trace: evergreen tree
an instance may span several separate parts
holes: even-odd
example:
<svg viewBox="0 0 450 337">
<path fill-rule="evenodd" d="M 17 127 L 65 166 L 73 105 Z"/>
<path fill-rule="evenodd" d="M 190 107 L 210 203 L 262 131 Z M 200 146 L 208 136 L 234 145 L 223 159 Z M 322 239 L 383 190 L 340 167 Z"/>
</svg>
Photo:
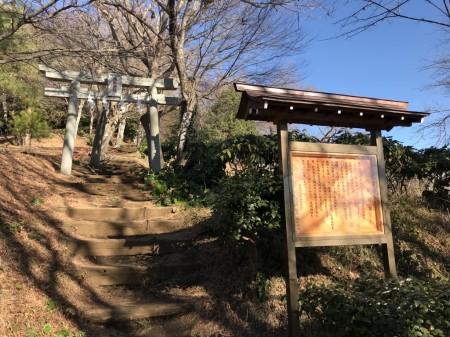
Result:
<svg viewBox="0 0 450 337">
<path fill-rule="evenodd" d="M 18 114 L 13 115 L 10 124 L 10 128 L 11 133 L 15 135 L 19 141 L 22 146 L 29 146 L 32 138 L 37 139 L 48 137 L 50 133 L 50 128 L 45 118 L 45 112 L 29 108 L 28 110 L 22 111 Z"/>
<path fill-rule="evenodd" d="M 240 94 L 236 92 L 233 87 L 230 87 L 221 93 L 217 101 L 208 109 L 204 115 L 204 119 L 202 122 L 202 128 L 200 132 L 200 138 L 206 141 L 217 140 L 221 140 L 234 137 L 239 135 L 250 134 L 257 134 L 257 129 L 253 121 L 246 121 L 238 119 L 235 117 L 239 107 L 240 98 Z"/>
<path fill-rule="evenodd" d="M 0 67 L 0 120 L 3 125 L 4 130 L 8 128 L 8 120 L 13 114 L 26 109 L 30 107 L 35 108 L 42 106 L 42 93 L 38 71 L 36 65 L 32 63 L 17 62 L 4 64 Z M 28 48 L 27 44 L 31 43 L 27 38 L 27 30 L 23 29 L 12 36 L 0 41 L 0 54 L 15 51 L 26 51 Z M 14 10 L 0 12 L 0 34 L 7 30 L 11 26 L 14 19 Z"/>
</svg>

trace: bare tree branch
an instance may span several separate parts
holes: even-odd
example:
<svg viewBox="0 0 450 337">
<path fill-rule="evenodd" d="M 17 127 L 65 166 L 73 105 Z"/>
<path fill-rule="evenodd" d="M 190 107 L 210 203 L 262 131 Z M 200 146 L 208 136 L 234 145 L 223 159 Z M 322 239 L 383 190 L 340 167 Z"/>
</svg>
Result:
<svg viewBox="0 0 450 337">
<path fill-rule="evenodd" d="M 424 68 L 434 70 L 434 82 L 430 87 L 441 88 L 444 95 L 450 93 L 450 57 L 448 53 L 448 38 L 450 31 L 450 2 L 447 0 L 422 0 L 420 4 L 431 11 L 422 11 L 429 16 L 422 16 L 419 14 L 415 14 L 419 0 L 367 0 L 361 2 L 351 14 L 337 22 L 341 25 L 344 31 L 339 37 L 346 36 L 350 37 L 361 33 L 385 21 L 401 19 L 407 20 L 423 24 L 432 25 L 443 30 L 446 35 L 447 40 L 439 47 L 443 49 L 443 55 L 435 60 Z M 421 129 L 429 135 L 431 130 L 439 143 L 450 141 L 449 125 L 450 121 L 450 109 L 447 107 L 439 107 L 430 110 L 433 114 L 431 122 L 427 122 Z"/>
<path fill-rule="evenodd" d="M 344 31 L 339 37 L 344 36 L 350 37 L 363 32 L 385 21 L 396 18 L 399 18 L 422 23 L 431 24 L 446 29 L 450 29 L 450 12 L 446 0 L 442 0 L 442 3 L 438 4 L 434 1 L 430 0 L 422 0 L 422 2 L 432 8 L 441 16 L 431 17 L 425 17 L 409 14 L 413 6 L 417 6 L 417 1 L 405 0 L 394 1 L 390 0 L 369 0 L 361 2 L 363 3 L 348 16 L 336 22 L 341 25 Z"/>
<path fill-rule="evenodd" d="M 9 16 L 11 21 L 9 29 L 3 30 L 0 31 L 0 41 L 10 38 L 23 26 L 35 24 L 49 20 L 50 20 L 56 17 L 60 14 L 66 11 L 87 6 L 94 2 L 96 0 L 64 0 L 38 1 L 27 0 L 22 1 L 21 6 L 17 6 L 12 2 L 5 2 L 0 5 L 0 15 L 5 14 Z"/>
</svg>

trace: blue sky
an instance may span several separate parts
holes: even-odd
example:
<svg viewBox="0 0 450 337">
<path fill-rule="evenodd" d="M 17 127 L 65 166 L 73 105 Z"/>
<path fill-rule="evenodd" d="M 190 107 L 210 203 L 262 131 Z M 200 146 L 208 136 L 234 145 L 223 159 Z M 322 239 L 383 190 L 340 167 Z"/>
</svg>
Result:
<svg viewBox="0 0 450 337">
<path fill-rule="evenodd" d="M 433 82 L 432 71 L 423 69 L 427 64 L 444 51 L 442 47 L 443 35 L 434 25 L 421 24 L 405 20 L 398 19 L 383 23 L 371 29 L 353 37 L 332 38 L 340 34 L 339 26 L 334 24 L 338 19 L 345 16 L 349 12 L 345 9 L 336 12 L 333 17 L 311 18 L 303 22 L 304 32 L 312 39 L 301 56 L 306 62 L 304 70 L 302 83 L 310 86 L 319 91 L 397 100 L 409 102 L 409 111 L 425 111 L 436 104 L 445 104 L 450 105 L 450 98 L 436 89 L 426 89 Z M 405 144 L 420 148 L 436 145 L 436 138 L 418 135 L 417 127 L 404 128 L 397 127 L 390 132 L 385 134 Z M 418 6 L 413 9 L 422 15 L 433 15 L 426 6 Z"/>
</svg>

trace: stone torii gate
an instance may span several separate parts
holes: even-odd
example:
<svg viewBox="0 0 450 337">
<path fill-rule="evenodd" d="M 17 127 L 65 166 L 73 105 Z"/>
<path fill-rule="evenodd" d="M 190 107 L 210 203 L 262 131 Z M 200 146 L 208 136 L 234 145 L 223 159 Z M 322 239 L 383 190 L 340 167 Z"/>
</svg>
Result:
<svg viewBox="0 0 450 337">
<path fill-rule="evenodd" d="M 149 165 L 152 170 L 157 172 L 161 169 L 160 142 L 158 105 L 179 105 L 181 100 L 177 97 L 164 95 L 164 90 L 176 90 L 178 87 L 178 80 L 168 78 L 160 79 L 146 78 L 114 74 L 94 76 L 87 72 L 79 71 L 59 71 L 40 65 L 39 70 L 43 73 L 45 77 L 53 81 L 66 82 L 71 82 L 70 87 L 52 88 L 45 88 L 45 96 L 54 97 L 68 98 L 69 100 L 64 142 L 62 153 L 61 169 L 60 170 L 62 174 L 70 175 L 72 167 L 74 146 L 77 125 L 76 124 L 78 113 L 78 99 L 87 99 L 149 105 L 149 110 L 150 120 L 148 128 L 150 132 L 148 146 L 150 150 Z M 144 95 L 136 94 L 122 94 L 122 87 L 144 88 L 148 91 Z M 80 87 L 80 84 L 101 85 L 106 86 L 105 92 L 94 92 Z"/>
</svg>

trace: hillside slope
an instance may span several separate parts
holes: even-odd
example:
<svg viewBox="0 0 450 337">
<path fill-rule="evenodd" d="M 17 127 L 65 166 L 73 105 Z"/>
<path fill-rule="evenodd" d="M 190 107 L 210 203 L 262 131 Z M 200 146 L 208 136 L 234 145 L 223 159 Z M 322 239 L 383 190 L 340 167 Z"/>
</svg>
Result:
<svg viewBox="0 0 450 337">
<path fill-rule="evenodd" d="M 61 219 L 55 208 L 89 202 L 83 192 L 72 187 L 78 178 L 58 174 L 62 137 L 56 136 L 49 140 L 34 144 L 27 152 L 12 146 L 0 145 L 0 336 L 17 336 L 105 336 L 195 336 L 199 337 L 218 336 L 284 336 L 286 332 L 286 319 L 284 289 L 281 266 L 270 275 L 258 274 L 256 281 L 250 281 L 246 254 L 239 254 L 221 240 L 206 233 L 198 237 L 195 244 L 201 252 L 202 269 L 194 275 L 192 282 L 177 285 L 171 290 L 174 295 L 190 295 L 199 299 L 194 312 L 184 319 L 163 322 L 143 321 L 126 329 L 113 326 L 92 324 L 81 317 L 76 309 L 95 300 L 90 284 L 76 273 L 67 246 L 67 234 L 61 225 Z M 398 268 L 401 276 L 416 276 L 448 282 L 450 271 L 450 216 L 448 212 L 429 209 L 420 199 L 403 198 L 392 203 L 392 213 Z M 383 271 L 377 247 L 367 246 L 299 249 L 299 281 L 302 286 L 309 282 L 332 282 L 336 279 L 349 281 L 361 277 L 382 278 Z M 304 317 L 303 330 L 305 336 L 319 336 L 320 326 Z M 204 218 L 208 211 L 196 210 L 182 215 L 192 222 L 209 222 Z M 77 145 L 76 159 L 84 162 L 90 149 L 79 138 Z M 144 162 L 137 154 L 133 160 L 145 166 Z M 189 325 L 189 332 L 182 330 L 183 325 Z M 79 171 L 87 168 L 75 166 Z M 240 263 L 236 264 L 236 257 L 240 257 Z"/>
</svg>

